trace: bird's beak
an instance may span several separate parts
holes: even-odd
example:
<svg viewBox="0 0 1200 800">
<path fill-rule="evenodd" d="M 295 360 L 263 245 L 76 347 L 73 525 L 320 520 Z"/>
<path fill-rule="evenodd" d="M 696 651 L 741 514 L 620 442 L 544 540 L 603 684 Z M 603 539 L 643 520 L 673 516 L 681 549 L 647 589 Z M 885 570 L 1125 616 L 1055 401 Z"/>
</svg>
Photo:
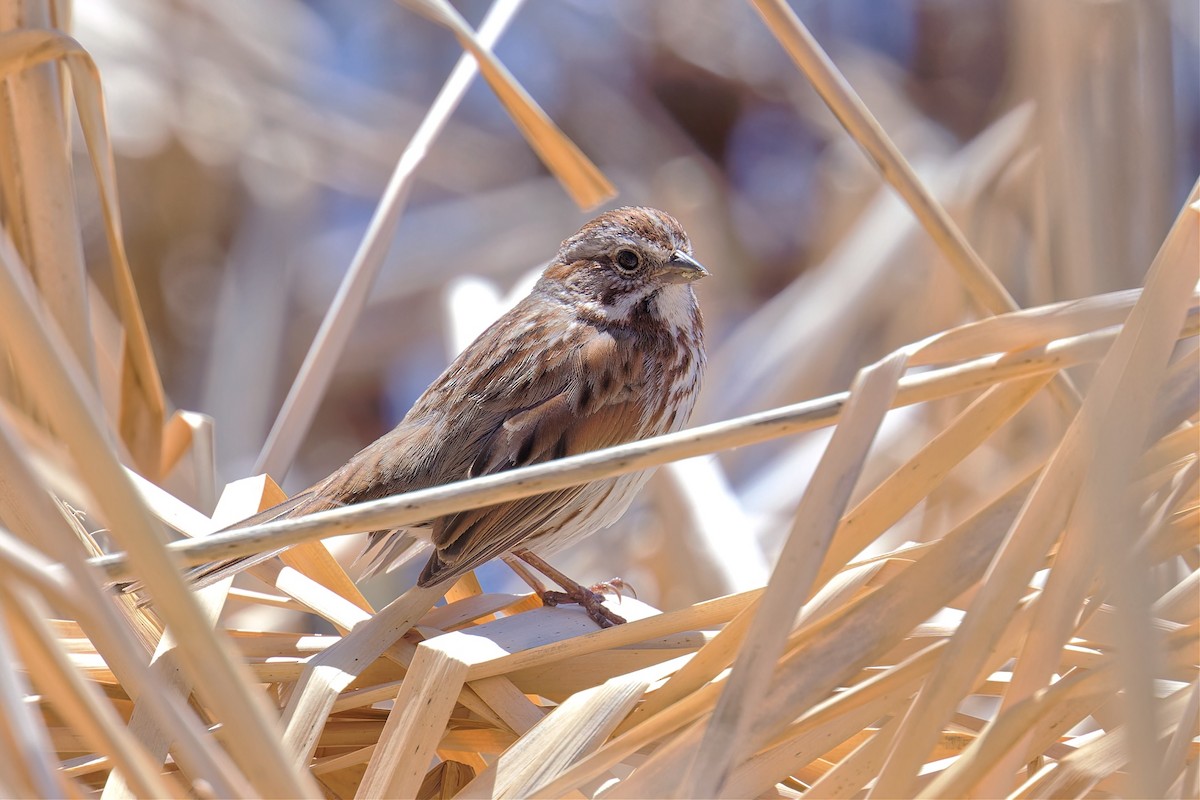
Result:
<svg viewBox="0 0 1200 800">
<path fill-rule="evenodd" d="M 676 250 L 660 272 L 661 276 L 669 283 L 683 283 L 696 281 L 710 274 L 701 264 L 692 257 L 680 250 Z"/>
</svg>

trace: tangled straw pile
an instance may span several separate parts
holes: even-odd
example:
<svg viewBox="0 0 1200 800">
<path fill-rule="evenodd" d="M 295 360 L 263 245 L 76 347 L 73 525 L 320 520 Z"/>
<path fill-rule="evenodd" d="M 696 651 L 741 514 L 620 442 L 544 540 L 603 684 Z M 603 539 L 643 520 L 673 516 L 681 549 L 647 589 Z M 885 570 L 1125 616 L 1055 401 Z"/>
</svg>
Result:
<svg viewBox="0 0 1200 800">
<path fill-rule="evenodd" d="M 911 207 L 986 317 L 900 349 L 861 371 L 849 392 L 519 471 L 215 536 L 210 534 L 283 498 L 267 477 L 231 482 L 210 519 L 152 483 L 186 456 L 214 475 L 201 421 L 167 409 L 125 256 L 98 80 L 86 51 L 57 32 L 8 33 L 0 59 L 17 92 L 37 93 L 44 62 L 66 63 L 101 193 L 116 311 L 89 330 L 71 326 L 72 310 L 88 293 L 80 274 L 29 256 L 59 222 L 42 219 L 0 241 L 0 329 L 10 360 L 0 430 L 0 795 L 188 796 L 603 797 L 1196 796 L 1200 791 L 1198 640 L 1200 616 L 1200 464 L 1197 460 L 1200 186 L 1192 191 L 1139 289 L 1020 311 L 783 2 L 758 0 L 755 5 L 801 69 Z M 529 595 L 483 593 L 473 575 L 459 581 L 432 612 L 430 590 L 412 590 L 380 610 L 372 607 L 319 539 L 337 533 L 382 528 L 601 477 L 757 443 L 835 425 L 765 586 L 664 612 L 627 597 L 620 607 L 629 624 L 600 631 L 578 610 L 542 607 Z M 603 198 L 608 184 L 486 52 L 514 5 L 501 3 L 478 40 L 444 3 L 416 4 L 455 30 L 552 169 L 583 203 Z M 276 428 L 267 464 L 288 463 L 364 293 L 350 283 Z M 375 268 L 413 166 L 474 70 L 467 60 L 401 164 L 350 281 Z M 297 546 L 252 571 L 273 590 L 258 593 L 221 583 L 194 593 L 178 578 L 178 565 L 285 544 Z M 952 410 L 915 450 L 870 473 L 868 466 L 889 408 L 939 403 Z M 962 465 L 1003 451 L 1010 422 L 1033 403 L 1044 403 L 1045 442 L 1034 457 L 1015 458 L 967 493 L 954 485 L 980 475 Z M 221 611 L 230 602 L 288 609 L 328 621 L 337 636 L 224 628 Z M 944 525 L 911 542 L 885 538 L 920 504 L 945 507 Z M 104 556 L 68 500 L 104 521 L 122 554 Z M 146 581 L 148 604 L 103 588 L 129 573 Z M 54 164 L 24 161 L 24 181 L 57 185 Z M 1065 370 L 1090 365 L 1080 390 Z M 184 535 L 165 547 L 163 525 Z"/>
</svg>

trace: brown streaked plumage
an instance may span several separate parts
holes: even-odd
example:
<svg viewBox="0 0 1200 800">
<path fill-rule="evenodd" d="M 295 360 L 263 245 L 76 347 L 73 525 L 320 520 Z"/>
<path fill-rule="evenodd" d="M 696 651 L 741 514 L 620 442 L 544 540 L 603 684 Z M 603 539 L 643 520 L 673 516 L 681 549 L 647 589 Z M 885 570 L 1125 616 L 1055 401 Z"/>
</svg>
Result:
<svg viewBox="0 0 1200 800">
<path fill-rule="evenodd" d="M 403 421 L 321 482 L 254 520 L 296 516 L 555 459 L 676 430 L 685 424 L 693 407 L 705 361 L 700 313 L 690 283 L 708 274 L 691 256 L 690 241 L 676 219 L 650 208 L 622 208 L 599 215 L 566 241 L 531 293 L 470 344 L 416 402 Z M 526 550 L 541 556 L 617 521 L 649 474 L 641 472 L 438 518 L 411 529 L 370 533 L 365 576 L 384 569 L 427 542 L 434 549 L 418 581 L 424 587 L 451 580 L 499 555 Z"/>
</svg>

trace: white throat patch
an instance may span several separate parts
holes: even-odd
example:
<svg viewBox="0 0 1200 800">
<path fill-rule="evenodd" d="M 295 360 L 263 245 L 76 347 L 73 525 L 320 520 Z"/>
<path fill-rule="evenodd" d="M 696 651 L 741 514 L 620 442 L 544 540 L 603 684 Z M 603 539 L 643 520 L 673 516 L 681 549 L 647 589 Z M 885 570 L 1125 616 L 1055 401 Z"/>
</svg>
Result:
<svg viewBox="0 0 1200 800">
<path fill-rule="evenodd" d="M 670 284 L 661 289 L 655 298 L 658 310 L 661 317 L 674 333 L 692 324 L 693 309 L 695 304 L 691 288 L 688 284 Z"/>
</svg>

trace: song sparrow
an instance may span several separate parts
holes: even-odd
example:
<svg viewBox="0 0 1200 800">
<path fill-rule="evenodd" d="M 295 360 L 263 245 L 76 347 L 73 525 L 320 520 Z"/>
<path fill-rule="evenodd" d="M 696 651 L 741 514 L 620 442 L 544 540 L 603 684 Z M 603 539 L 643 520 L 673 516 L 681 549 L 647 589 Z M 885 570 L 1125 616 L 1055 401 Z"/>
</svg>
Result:
<svg viewBox="0 0 1200 800">
<path fill-rule="evenodd" d="M 354 456 L 345 466 L 280 506 L 259 514 L 255 521 L 303 514 L 488 474 L 678 430 L 689 420 L 705 363 L 701 315 L 690 283 L 709 274 L 692 256 L 688 237 L 676 219 L 655 209 L 627 207 L 603 213 L 566 240 L 530 294 L 481 334 L 432 384 L 395 428 Z M 547 572 L 541 557 L 618 520 L 649 475 L 642 472 L 442 517 L 403 531 L 374 531 L 364 552 L 368 576 L 412 554 L 414 544 L 432 543 L 433 553 L 418 578 L 422 587 L 449 581 L 495 557 L 513 553 Z M 567 595 L 546 592 L 546 600 L 580 602 L 601 626 L 619 621 L 592 593 L 570 582 Z"/>
</svg>

